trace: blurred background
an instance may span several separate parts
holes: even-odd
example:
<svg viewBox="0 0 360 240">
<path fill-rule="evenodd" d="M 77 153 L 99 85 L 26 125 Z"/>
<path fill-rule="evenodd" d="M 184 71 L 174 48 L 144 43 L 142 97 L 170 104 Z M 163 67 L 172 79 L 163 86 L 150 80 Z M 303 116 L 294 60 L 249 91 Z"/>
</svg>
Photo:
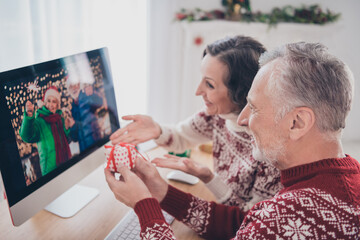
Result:
<svg viewBox="0 0 360 240">
<path fill-rule="evenodd" d="M 238 34 L 248 35 L 262 42 L 268 50 L 285 43 L 301 41 L 314 42 L 320 42 L 326 45 L 332 53 L 339 57 L 348 64 L 355 77 L 355 96 L 353 109 L 348 118 L 347 126 L 344 132 L 344 140 L 353 141 L 360 141 L 360 129 L 357 125 L 360 121 L 360 91 L 360 70 L 358 66 L 360 50 L 360 29 L 358 25 L 360 17 L 356 9 L 360 8 L 360 1 L 352 0 L 341 1 L 331 0 L 303 0 L 299 1 L 283 0 L 250 0 L 251 9 L 254 13 L 258 12 L 269 13 L 274 7 L 282 8 L 290 5 L 298 8 L 318 4 L 324 12 L 328 10 L 341 16 L 334 22 L 328 22 L 323 25 L 316 24 L 284 23 L 279 22 L 276 26 L 269 27 L 268 23 L 240 22 L 218 20 L 204 21 L 174 21 L 174 13 L 179 12 L 182 8 L 194 10 L 196 8 L 206 11 L 217 9 L 224 10 L 223 1 L 217 0 L 206 1 L 198 0 L 185 0 L 177 1 L 155 0 L 149 3 L 149 16 L 150 20 L 149 29 L 149 81 L 149 94 L 153 97 L 149 98 L 148 110 L 157 120 L 165 122 L 173 122 L 183 119 L 193 113 L 202 106 L 202 97 L 195 97 L 196 86 L 200 80 L 200 64 L 202 52 L 207 44 L 226 36 Z"/>
<path fill-rule="evenodd" d="M 196 87 L 200 80 L 200 64 L 202 52 L 207 44 L 224 37 L 239 34 L 250 36 L 260 41 L 269 49 L 285 43 L 299 41 L 320 42 L 326 45 L 330 51 L 348 64 L 355 76 L 355 96 L 353 109 L 348 118 L 343 137 L 345 150 L 355 157 L 360 158 L 360 105 L 359 61 L 360 51 L 360 16 L 358 12 L 360 0 L 303 0 L 299 1 L 285 0 L 246 0 L 242 1 L 222 0 L 83 0 L 0 0 L 0 72 L 106 46 L 109 50 L 119 114 L 145 113 L 150 115 L 160 123 L 174 123 L 185 118 L 202 108 L 202 99 L 195 96 Z M 327 15 L 323 25 L 315 24 L 314 16 L 305 11 L 303 16 L 309 18 L 311 23 L 281 22 L 281 14 L 293 15 L 294 11 L 285 6 L 304 9 L 317 3 L 323 14 L 329 12 L 340 15 L 332 22 L 331 15 Z M 276 25 L 270 25 L 264 17 L 276 7 L 281 10 L 275 21 L 280 20 Z M 252 17 L 260 17 L 254 22 L 247 22 L 249 10 L 244 4 L 249 4 Z M 229 16 L 229 7 L 236 14 Z M 241 3 L 240 8 L 234 4 Z M 237 11 L 242 16 L 236 16 Z"/>
<path fill-rule="evenodd" d="M 108 47 L 120 114 L 131 112 L 146 112 L 147 84 L 146 64 L 147 60 L 147 7 L 148 1 L 140 0 L 125 1 L 120 0 L 0 0 L 0 72 L 3 71 L 53 59 L 102 47 Z"/>
</svg>

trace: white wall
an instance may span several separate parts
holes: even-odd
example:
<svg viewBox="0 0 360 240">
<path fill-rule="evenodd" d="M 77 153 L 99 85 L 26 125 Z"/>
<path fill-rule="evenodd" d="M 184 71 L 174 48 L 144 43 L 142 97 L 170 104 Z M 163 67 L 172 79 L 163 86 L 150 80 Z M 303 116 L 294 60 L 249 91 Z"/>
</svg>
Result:
<svg viewBox="0 0 360 240">
<path fill-rule="evenodd" d="M 221 9 L 221 0 L 181 0 L 177 1 L 157 0 L 151 0 L 149 6 L 150 6 L 149 19 L 150 28 L 149 37 L 149 80 L 150 82 L 148 108 L 150 115 L 160 122 L 165 123 L 172 123 L 180 120 L 176 104 L 178 99 L 192 97 L 196 89 L 188 89 L 187 94 L 183 91 L 180 95 L 179 88 L 179 83 L 175 83 L 170 80 L 178 78 L 178 75 L 182 74 L 179 68 L 183 60 L 178 57 L 182 45 L 180 33 L 174 30 L 173 14 L 182 8 L 191 9 L 198 7 L 204 10 Z M 322 40 L 324 44 L 328 46 L 330 51 L 347 63 L 354 73 L 355 79 L 355 95 L 353 109 L 348 118 L 344 136 L 344 140 L 360 140 L 360 128 L 356 126 L 360 121 L 360 101 L 360 68 L 357 66 L 359 62 L 357 58 L 360 54 L 360 29 L 358 25 L 360 22 L 360 16 L 356 10 L 360 8 L 360 1 L 356 0 L 337 1 L 335 0 L 304 0 L 300 1 L 282 0 L 252 0 L 251 2 L 253 11 L 260 10 L 266 13 L 276 6 L 281 7 L 287 5 L 300 6 L 304 4 L 308 5 L 318 3 L 324 10 L 328 8 L 334 12 L 340 12 L 342 15 L 340 20 L 334 24 L 336 31 L 331 37 Z"/>
<path fill-rule="evenodd" d="M 108 47 L 110 57 L 119 115 L 142 113 L 146 112 L 146 39 L 146 21 L 147 1 L 139 0 L 126 1 L 110 0 L 49 0 L 45 1 L 39 0 L 24 1 L 20 0 L 0 0 L 0 72 L 24 66 L 102 47 Z"/>
</svg>

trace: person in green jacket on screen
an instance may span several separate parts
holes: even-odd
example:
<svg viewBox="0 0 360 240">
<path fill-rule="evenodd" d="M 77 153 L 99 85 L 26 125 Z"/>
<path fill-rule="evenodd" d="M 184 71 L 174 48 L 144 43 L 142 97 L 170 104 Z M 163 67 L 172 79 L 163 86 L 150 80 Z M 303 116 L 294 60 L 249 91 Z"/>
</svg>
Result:
<svg viewBox="0 0 360 240">
<path fill-rule="evenodd" d="M 62 112 L 60 108 L 60 94 L 56 87 L 52 86 L 47 89 L 43 98 L 44 106 L 39 107 L 34 116 L 34 104 L 29 101 L 26 102 L 24 116 L 20 131 L 20 135 L 23 141 L 29 143 L 37 143 L 40 161 L 41 172 L 43 176 L 47 174 L 66 161 L 71 158 L 70 148 L 67 140 L 67 136 L 70 131 L 68 127 L 73 119 L 68 119 L 65 121 L 61 116 Z"/>
</svg>

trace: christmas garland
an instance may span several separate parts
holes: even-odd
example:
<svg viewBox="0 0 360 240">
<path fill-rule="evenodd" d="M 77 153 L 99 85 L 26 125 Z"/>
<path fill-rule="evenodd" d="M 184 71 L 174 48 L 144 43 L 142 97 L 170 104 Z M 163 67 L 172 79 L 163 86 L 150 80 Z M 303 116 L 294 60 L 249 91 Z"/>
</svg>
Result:
<svg viewBox="0 0 360 240">
<path fill-rule="evenodd" d="M 245 11 L 238 13 L 237 17 L 234 17 L 234 13 L 230 8 L 226 11 L 218 10 L 204 11 L 198 8 L 192 11 L 190 10 L 183 9 L 175 14 L 175 20 L 180 21 L 186 21 L 190 22 L 195 21 L 204 21 L 222 19 L 239 21 L 250 22 L 258 22 L 267 23 L 271 26 L 278 24 L 276 23 L 285 22 L 301 23 L 314 24 L 318 24 L 322 25 L 327 23 L 334 22 L 338 20 L 341 14 L 339 13 L 334 13 L 329 10 L 323 11 L 319 5 L 313 5 L 309 6 L 304 6 L 297 8 L 290 6 L 286 6 L 282 8 L 277 7 L 272 9 L 271 13 L 263 13 L 259 11 L 254 13 L 249 10 L 250 8 Z"/>
</svg>

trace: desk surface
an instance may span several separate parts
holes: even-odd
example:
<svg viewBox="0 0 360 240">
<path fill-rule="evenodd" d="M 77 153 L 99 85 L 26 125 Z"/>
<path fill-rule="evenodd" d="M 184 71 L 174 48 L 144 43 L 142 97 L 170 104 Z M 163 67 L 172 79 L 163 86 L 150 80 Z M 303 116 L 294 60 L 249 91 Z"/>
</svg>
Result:
<svg viewBox="0 0 360 240">
<path fill-rule="evenodd" d="M 0 201 L 0 239 L 6 239 L 10 240 L 15 239 L 88 239 L 104 239 L 107 235 L 126 213 L 130 208 L 117 201 L 106 183 L 103 171 L 103 167 L 99 167 L 92 173 L 82 180 L 79 184 L 86 186 L 97 188 L 101 193 L 83 209 L 77 213 L 74 217 L 65 219 L 56 216 L 44 210 L 41 211 L 25 223 L 18 227 L 14 227 L 12 224 L 6 201 Z M 211 192 L 200 182 L 192 186 L 177 182 L 169 181 L 169 183 L 178 188 L 195 195 L 204 199 L 211 200 L 215 199 Z M 175 220 L 171 225 L 177 239 L 201 239 L 189 228 L 180 222 Z M 204 163 L 212 169 L 212 156 L 197 149 L 193 149 L 191 154 L 191 158 L 197 161 Z M 157 148 L 148 153 L 151 159 L 157 156 L 161 156 L 167 152 L 163 149 Z M 160 173 L 164 178 L 169 169 L 159 169 Z"/>
</svg>

